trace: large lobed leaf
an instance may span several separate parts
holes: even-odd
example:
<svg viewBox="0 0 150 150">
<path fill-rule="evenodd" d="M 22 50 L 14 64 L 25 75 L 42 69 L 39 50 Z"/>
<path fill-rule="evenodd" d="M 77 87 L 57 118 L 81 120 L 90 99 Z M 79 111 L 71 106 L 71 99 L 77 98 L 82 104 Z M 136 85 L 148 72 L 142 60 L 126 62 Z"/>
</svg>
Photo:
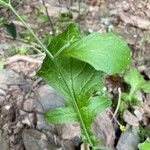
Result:
<svg viewBox="0 0 150 150">
<path fill-rule="evenodd" d="M 64 98 L 66 102 L 66 106 L 50 110 L 45 113 L 46 119 L 50 122 L 57 123 L 61 123 L 72 120 L 80 122 L 81 131 L 83 140 L 89 144 L 93 143 L 93 147 L 96 143 L 96 141 L 91 130 L 91 125 L 94 118 L 98 113 L 103 111 L 112 104 L 107 97 L 103 95 L 98 95 L 94 97 L 93 93 L 101 90 L 103 86 L 102 81 L 102 71 L 110 73 L 115 73 L 120 71 L 128 65 L 130 57 L 129 50 L 126 44 L 119 38 L 112 34 L 110 39 L 106 40 L 106 34 L 105 39 L 101 38 L 102 34 L 95 34 L 96 36 L 91 35 L 86 38 L 81 39 L 80 33 L 75 25 L 71 24 L 66 30 L 65 32 L 53 38 L 49 46 L 49 49 L 54 56 L 54 62 L 47 56 L 44 60 L 42 67 L 37 74 L 47 81 L 51 86 L 55 88 L 60 95 Z M 108 46 L 103 46 L 108 44 L 113 47 L 108 50 Z M 119 43 L 118 47 L 113 45 L 113 43 L 117 44 Z M 110 49 L 109 57 L 106 57 L 107 54 Z M 107 66 L 105 67 L 104 65 L 107 61 Z M 115 53 L 118 53 L 116 57 Z M 116 58 L 110 58 L 114 56 Z M 113 41 L 113 36 L 115 41 Z"/>
</svg>

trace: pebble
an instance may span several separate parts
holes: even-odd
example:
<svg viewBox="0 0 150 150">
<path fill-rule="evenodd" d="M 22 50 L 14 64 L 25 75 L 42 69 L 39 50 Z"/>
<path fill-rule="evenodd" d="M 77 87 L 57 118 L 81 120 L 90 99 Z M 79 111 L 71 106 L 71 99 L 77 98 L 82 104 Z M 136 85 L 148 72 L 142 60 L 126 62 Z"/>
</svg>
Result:
<svg viewBox="0 0 150 150">
<path fill-rule="evenodd" d="M 95 134 L 98 140 L 100 140 L 105 147 L 106 145 L 110 148 L 113 149 L 114 141 L 116 137 L 115 135 L 115 131 L 112 123 L 108 113 L 106 112 L 108 111 L 105 111 L 103 112 L 97 116 L 93 123 L 92 127 Z"/>
<path fill-rule="evenodd" d="M 56 146 L 52 145 L 49 143 L 47 138 L 46 135 L 39 131 L 34 129 L 24 129 L 22 135 L 23 140 L 25 147 L 26 150 L 58 150 Z"/>
<path fill-rule="evenodd" d="M 126 12 L 130 10 L 130 4 L 125 1 L 123 1 L 122 4 L 122 9 Z"/>
<path fill-rule="evenodd" d="M 22 118 L 21 123 L 25 125 L 28 125 L 30 127 L 34 127 L 35 125 L 34 124 L 35 120 L 35 116 L 34 113 L 27 113 L 23 111 L 19 111 L 22 112 L 20 114 Z"/>
<path fill-rule="evenodd" d="M 139 121 L 137 117 L 127 110 L 125 110 L 123 114 L 124 121 L 128 123 L 130 125 L 135 126 L 139 126 Z"/>
<path fill-rule="evenodd" d="M 6 144 L 6 139 L 5 138 L 2 134 L 2 131 L 0 129 L 0 150 L 8 150 L 9 148 L 7 142 Z"/>
<path fill-rule="evenodd" d="M 122 133 L 120 138 L 117 144 L 117 145 L 116 149 L 119 150 L 135 150 L 139 148 L 137 148 L 139 141 L 140 143 L 140 138 L 138 134 L 139 133 L 134 132 L 130 130 L 126 131 Z"/>
<path fill-rule="evenodd" d="M 64 104 L 64 100 L 57 94 L 53 88 L 47 85 L 43 85 L 45 86 L 41 86 L 38 90 L 38 92 L 39 98 L 37 99 L 32 99 L 30 98 L 25 101 L 23 105 L 23 109 L 26 111 L 30 111 L 29 112 L 33 110 L 37 112 L 43 112 L 41 113 L 48 111 L 50 109 L 55 108 L 61 106 L 65 105 Z"/>
<path fill-rule="evenodd" d="M 36 124 L 36 128 L 40 130 L 44 130 L 42 129 L 47 130 L 54 132 L 55 132 L 56 129 L 54 124 L 47 123 L 45 120 L 43 115 L 42 114 L 38 114 L 37 112 L 36 117 L 37 123 Z"/>
<path fill-rule="evenodd" d="M 26 80 L 20 75 L 17 73 L 11 70 L 3 69 L 5 70 L 0 71 L 0 85 L 6 84 L 7 85 L 14 85 L 12 84 L 16 85 L 23 84 L 27 84 Z"/>
<path fill-rule="evenodd" d="M 61 134 L 62 139 L 69 140 L 70 140 L 76 137 L 77 139 L 77 137 L 80 138 L 80 131 L 79 124 L 74 122 L 69 122 L 63 125 L 58 126 L 57 129 L 59 134 Z"/>
</svg>

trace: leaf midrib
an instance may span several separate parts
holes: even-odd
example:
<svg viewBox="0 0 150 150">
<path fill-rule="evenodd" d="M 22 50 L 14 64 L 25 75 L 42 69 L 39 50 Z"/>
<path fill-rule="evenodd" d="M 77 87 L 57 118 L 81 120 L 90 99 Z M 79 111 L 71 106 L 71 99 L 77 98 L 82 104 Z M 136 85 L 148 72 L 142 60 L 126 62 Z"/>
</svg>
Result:
<svg viewBox="0 0 150 150">
<path fill-rule="evenodd" d="M 71 91 L 69 88 L 69 87 L 66 80 L 65 81 L 65 76 L 64 78 L 62 71 L 61 73 L 61 69 L 59 69 L 59 66 L 58 66 L 56 61 L 54 59 L 53 62 L 57 70 L 58 74 L 60 74 L 60 76 L 63 81 L 65 85 L 68 90 L 69 93 L 68 93 L 71 97 L 72 98 L 71 101 L 75 110 L 76 111 L 79 118 L 78 118 L 81 125 L 85 133 L 86 137 L 88 140 L 89 144 L 93 147 L 94 147 L 94 145 L 91 139 L 90 138 L 89 134 L 83 119 L 82 115 L 78 106 L 76 102 L 77 101 L 76 98 L 75 93 L 73 87 L 72 88 L 73 94 Z M 73 78 L 72 79 L 73 81 Z"/>
</svg>

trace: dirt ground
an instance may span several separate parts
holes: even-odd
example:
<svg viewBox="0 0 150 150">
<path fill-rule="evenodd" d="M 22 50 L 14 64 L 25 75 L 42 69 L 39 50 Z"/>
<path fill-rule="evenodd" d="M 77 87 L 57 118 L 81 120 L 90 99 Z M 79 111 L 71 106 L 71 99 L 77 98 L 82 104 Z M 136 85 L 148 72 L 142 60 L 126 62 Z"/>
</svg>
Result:
<svg viewBox="0 0 150 150">
<path fill-rule="evenodd" d="M 7 20 L 7 22 L 12 22 L 17 26 L 18 37 L 14 41 L 6 31 L 3 25 L 0 23 L 0 60 L 2 60 L 4 67 L 0 72 L 0 150 L 25 150 L 52 149 L 57 150 L 61 149 L 68 150 L 78 149 L 87 150 L 81 143 L 79 132 L 79 128 L 77 124 L 73 123 L 61 125 L 49 125 L 45 123 L 42 113 L 48 109 L 58 106 L 64 105 L 63 100 L 56 94 L 54 90 L 50 87 L 40 78 L 36 76 L 36 72 L 40 67 L 45 56 L 45 53 L 37 51 L 37 46 L 33 38 L 29 47 L 25 37 L 29 36 L 24 26 L 20 23 L 10 11 L 0 5 L 0 19 L 2 18 Z M 87 33 L 94 31 L 103 32 L 112 30 L 123 37 L 128 44 L 132 51 L 133 60 L 131 64 L 139 70 L 146 80 L 150 81 L 150 0 L 86 0 L 88 1 L 81 0 L 81 4 L 80 15 L 79 15 L 77 2 L 73 0 L 70 7 L 72 14 L 64 17 L 61 14 L 68 12 L 67 8 L 68 4 L 65 0 L 44 0 L 53 25 L 51 26 L 50 22 L 37 17 L 40 15 L 46 15 L 41 1 L 35 0 L 30 1 L 28 0 L 21 1 L 13 0 L 13 3 L 17 10 L 25 19 L 30 27 L 41 37 L 45 37 L 46 33 L 52 33 L 54 29 L 56 34 L 60 33 L 66 26 L 69 22 L 74 21 L 79 25 L 82 32 Z M 111 115 L 109 111 L 102 115 L 106 117 L 99 116 L 94 126 L 99 138 L 103 141 L 105 146 L 115 149 L 121 150 L 122 149 L 116 146 L 121 136 L 121 134 L 115 121 L 111 121 Z M 149 130 L 150 128 L 150 94 L 146 94 L 140 93 L 143 100 L 143 105 L 134 107 L 138 115 L 132 116 L 130 112 L 127 112 L 131 118 L 126 120 L 126 127 L 133 126 L 138 122 L 145 128 Z M 16 52 L 16 47 L 21 45 L 25 45 L 29 50 L 24 54 L 20 54 Z M 22 39 L 20 34 L 25 32 L 27 33 Z M 55 101 L 49 103 L 46 99 L 54 99 Z M 130 139 L 139 141 L 138 137 L 136 135 L 135 139 Z M 134 145 L 131 150 L 137 149 Z M 111 85 L 109 91 L 113 90 Z M 116 116 L 118 122 L 120 118 Z M 125 146 L 129 144 L 124 142 Z"/>
</svg>

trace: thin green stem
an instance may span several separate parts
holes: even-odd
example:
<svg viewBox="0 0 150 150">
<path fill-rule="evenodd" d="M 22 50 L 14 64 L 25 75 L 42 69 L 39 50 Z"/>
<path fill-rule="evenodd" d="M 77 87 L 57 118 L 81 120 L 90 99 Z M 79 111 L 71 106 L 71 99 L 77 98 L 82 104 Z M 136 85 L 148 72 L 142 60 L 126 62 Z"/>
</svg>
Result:
<svg viewBox="0 0 150 150">
<path fill-rule="evenodd" d="M 121 102 L 121 88 L 119 86 L 118 91 L 119 96 L 118 99 L 118 103 L 116 109 L 112 118 L 113 119 L 114 119 L 119 109 Z"/>
<path fill-rule="evenodd" d="M 43 44 L 40 40 L 35 34 L 33 31 L 25 22 L 18 14 L 15 9 L 11 6 L 11 4 L 8 5 L 7 3 L 7 5 L 18 18 L 30 32 L 39 44 L 47 54 L 53 62 L 57 69 L 57 70 L 61 77 L 63 81 L 66 86 L 68 91 L 72 98 L 72 100 L 73 106 L 75 110 L 78 114 L 79 119 L 80 123 L 81 126 L 84 131 L 84 132 L 89 143 L 92 148 L 94 148 L 94 145 L 86 128 L 86 126 L 83 119 L 82 115 L 76 101 L 75 93 L 74 92 L 72 93 L 66 81 L 64 76 L 63 75 L 63 74 L 59 68 L 59 66 L 58 66 L 56 61 L 55 61 L 54 57 L 49 51 Z"/>
<path fill-rule="evenodd" d="M 41 47 L 42 49 L 43 47 L 43 49 L 52 60 L 54 59 L 53 55 L 52 55 L 40 40 L 35 34 L 31 28 L 27 25 L 20 15 L 18 15 L 18 14 L 14 8 L 10 5 L 9 6 L 9 7 L 16 16 L 23 24 L 30 32 L 32 35 L 34 37 Z"/>
</svg>

